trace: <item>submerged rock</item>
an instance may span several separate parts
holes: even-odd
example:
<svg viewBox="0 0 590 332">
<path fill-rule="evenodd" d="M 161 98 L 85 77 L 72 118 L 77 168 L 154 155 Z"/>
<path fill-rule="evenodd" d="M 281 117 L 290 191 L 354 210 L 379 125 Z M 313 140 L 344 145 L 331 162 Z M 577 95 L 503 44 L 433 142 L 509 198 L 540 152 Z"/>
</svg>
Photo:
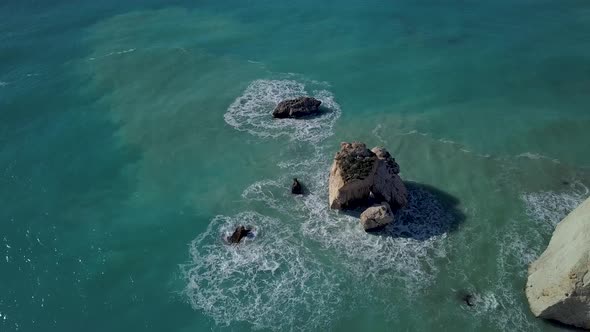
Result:
<svg viewBox="0 0 590 332">
<path fill-rule="evenodd" d="M 247 236 L 251 233 L 251 229 L 248 229 L 241 225 L 235 229 L 235 230 L 232 235 L 227 238 L 227 242 L 231 243 L 232 244 L 238 244 L 241 240 L 243 238 Z"/>
<path fill-rule="evenodd" d="M 467 293 L 462 295 L 461 299 L 467 306 L 471 307 L 475 306 L 475 299 L 474 295 Z"/>
<path fill-rule="evenodd" d="M 299 195 L 303 194 L 303 191 L 302 186 L 296 177 L 295 179 L 294 177 L 291 189 L 292 194 Z"/>
<path fill-rule="evenodd" d="M 319 108 L 321 101 L 311 97 L 300 97 L 298 98 L 281 101 L 276 107 L 272 114 L 276 118 L 298 118 L 316 114 L 320 112 Z"/>
<path fill-rule="evenodd" d="M 394 220 L 394 216 L 388 203 L 384 202 L 383 203 L 374 205 L 368 208 L 362 213 L 360 217 L 360 221 L 366 232 L 377 231 L 383 228 Z"/>
<path fill-rule="evenodd" d="M 331 209 L 340 209 L 353 208 L 357 206 L 365 206 L 370 204 L 372 195 L 378 201 L 385 201 L 394 209 L 403 208 L 407 203 L 407 189 L 398 174 L 400 169 L 394 158 L 383 148 L 376 148 L 369 150 L 364 143 L 341 143 L 340 151 L 336 155 L 330 171 L 329 186 L 329 203 Z"/>
<path fill-rule="evenodd" d="M 529 266 L 526 294 L 531 310 L 535 316 L 548 319 L 556 320 L 565 324 L 590 329 L 590 198 L 589 198 L 579 206 L 557 225 L 548 246 L 541 256 Z"/>
</svg>

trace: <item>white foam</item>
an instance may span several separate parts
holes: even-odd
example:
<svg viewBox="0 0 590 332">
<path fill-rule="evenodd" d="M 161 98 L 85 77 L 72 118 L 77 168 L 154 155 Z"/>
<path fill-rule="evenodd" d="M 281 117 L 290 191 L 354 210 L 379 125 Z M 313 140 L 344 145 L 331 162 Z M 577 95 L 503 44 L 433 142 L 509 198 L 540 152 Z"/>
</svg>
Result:
<svg viewBox="0 0 590 332">
<path fill-rule="evenodd" d="M 184 291 L 194 309 L 203 310 L 219 324 L 227 326 L 235 322 L 248 322 L 256 329 L 287 330 L 307 330 L 320 328 L 328 324 L 337 309 L 340 300 L 336 292 L 338 285 L 336 280 L 308 251 L 293 235 L 293 230 L 279 220 L 264 216 L 254 212 L 244 212 L 232 217 L 218 216 L 213 219 L 206 231 L 193 241 L 190 247 L 191 263 L 181 267 L 189 283 Z M 237 224 L 250 225 L 257 233 L 255 239 L 248 239 L 238 245 L 226 245 L 222 239 L 230 234 Z"/>
<path fill-rule="evenodd" d="M 327 195 L 309 194 L 304 201 L 308 216 L 302 227 L 305 235 L 319 242 L 322 246 L 332 249 L 344 259 L 340 260 L 359 278 L 384 285 L 396 279 L 410 293 L 428 286 L 436 277 L 438 271 L 434 259 L 447 256 L 444 244 L 446 236 L 443 230 L 437 228 L 448 217 L 432 195 L 418 189 L 410 191 L 410 205 L 398 215 L 393 225 L 380 235 L 366 233 L 359 223 L 357 218 L 327 210 Z"/>
<path fill-rule="evenodd" d="M 89 61 L 93 61 L 99 59 L 108 57 L 116 55 L 121 55 L 129 53 L 136 51 L 136 49 L 135 48 L 131 48 L 129 49 L 118 51 L 114 51 L 107 54 L 101 56 L 88 58 Z"/>
<path fill-rule="evenodd" d="M 528 230 L 524 229 L 519 231 L 515 228 L 518 222 L 513 221 L 507 230 L 498 233 L 498 242 L 500 245 L 500 249 L 498 257 L 498 272 L 507 274 L 510 273 L 515 273 L 521 276 L 526 276 L 527 267 L 531 263 L 539 256 L 542 250 L 541 245 L 543 242 L 543 234 L 534 228 Z"/>
<path fill-rule="evenodd" d="M 238 130 L 247 132 L 258 137 L 271 138 L 286 136 L 293 140 L 304 141 L 316 143 L 332 135 L 332 129 L 341 112 L 338 104 L 334 101 L 334 97 L 329 91 L 320 89 L 324 87 L 320 82 L 308 82 L 315 89 L 309 93 L 303 83 L 293 80 L 255 80 L 246 89 L 229 107 L 224 116 L 226 123 Z M 327 110 L 324 114 L 306 119 L 274 119 L 271 114 L 277 104 L 284 99 L 299 97 L 304 95 L 312 96 L 322 101 L 322 107 Z"/>
<path fill-rule="evenodd" d="M 381 124 L 377 124 L 377 125 L 372 131 L 373 137 L 374 135 L 381 144 L 385 144 L 386 142 L 383 138 L 379 133 L 382 129 L 382 125 Z"/>
<path fill-rule="evenodd" d="M 287 193 L 289 188 L 281 183 L 286 183 L 286 179 L 281 180 L 264 180 L 256 182 L 245 189 L 242 195 L 243 198 L 252 201 L 259 201 L 264 203 L 268 206 L 275 209 L 281 209 L 279 197 L 284 199 L 285 193 Z"/>
<path fill-rule="evenodd" d="M 8 82 L 0 81 L 0 87 L 3 87 L 8 85 L 9 83 Z"/>
<path fill-rule="evenodd" d="M 521 197 L 525 203 L 525 209 L 527 214 L 535 221 L 539 224 L 551 230 L 566 216 L 578 206 L 587 196 L 589 192 L 588 188 L 581 182 L 575 182 L 570 187 L 568 191 L 564 192 L 547 191 L 531 193 L 524 193 Z"/>
<path fill-rule="evenodd" d="M 542 155 L 537 153 L 530 152 L 526 152 L 518 155 L 516 156 L 519 158 L 525 158 L 533 160 L 548 160 L 554 163 L 559 164 L 560 162 L 559 160 Z"/>
<path fill-rule="evenodd" d="M 245 197 L 265 202 L 267 206 L 281 212 L 297 216 L 302 221 L 301 228 L 305 236 L 319 243 L 322 247 L 332 250 L 340 257 L 338 261 L 352 276 L 366 283 L 370 280 L 375 285 L 385 286 L 393 280 L 403 281 L 406 290 L 411 293 L 428 286 L 435 280 L 438 270 L 435 265 L 435 259 L 446 256 L 445 242 L 446 236 L 446 225 L 450 224 L 454 218 L 432 193 L 420 187 L 410 186 L 410 199 L 409 206 L 397 215 L 394 224 L 380 235 L 369 234 L 365 232 L 355 217 L 333 211 L 328 208 L 327 186 L 329 159 L 316 163 L 297 162 L 290 165 L 295 170 L 307 173 L 305 180 L 310 192 L 301 198 L 301 203 L 282 207 L 274 198 L 273 190 L 282 180 L 258 182 L 244 192 Z"/>
<path fill-rule="evenodd" d="M 496 326 L 498 331 L 535 331 L 539 328 L 527 316 L 527 307 L 519 298 L 515 292 L 511 289 L 512 287 L 504 284 L 505 280 L 496 280 L 493 291 L 486 291 L 481 294 L 476 294 L 475 299 L 474 314 L 480 318 L 486 321 L 491 325 Z"/>
</svg>

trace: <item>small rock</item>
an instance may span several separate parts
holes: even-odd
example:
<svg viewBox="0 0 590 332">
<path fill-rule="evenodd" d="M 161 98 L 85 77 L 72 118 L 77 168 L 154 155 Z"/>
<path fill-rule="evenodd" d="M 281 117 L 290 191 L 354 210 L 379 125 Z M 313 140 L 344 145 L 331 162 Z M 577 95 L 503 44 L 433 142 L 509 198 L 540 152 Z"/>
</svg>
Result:
<svg viewBox="0 0 590 332">
<path fill-rule="evenodd" d="M 235 230 L 232 235 L 227 238 L 228 243 L 237 244 L 241 241 L 241 239 L 247 236 L 251 233 L 251 229 L 248 229 L 241 225 L 235 229 Z"/>
<path fill-rule="evenodd" d="M 462 298 L 463 301 L 467 306 L 472 307 L 475 305 L 475 299 L 473 295 L 471 294 L 464 294 Z"/>
<path fill-rule="evenodd" d="M 292 194 L 299 195 L 303 194 L 303 191 L 302 186 L 298 180 L 297 178 L 293 178 L 293 181 L 291 190 Z"/>
<path fill-rule="evenodd" d="M 393 212 L 387 202 L 382 202 L 381 204 L 377 204 L 372 206 L 368 208 L 362 213 L 360 217 L 360 221 L 364 228 L 366 232 L 377 231 L 383 228 L 394 220 Z"/>
</svg>

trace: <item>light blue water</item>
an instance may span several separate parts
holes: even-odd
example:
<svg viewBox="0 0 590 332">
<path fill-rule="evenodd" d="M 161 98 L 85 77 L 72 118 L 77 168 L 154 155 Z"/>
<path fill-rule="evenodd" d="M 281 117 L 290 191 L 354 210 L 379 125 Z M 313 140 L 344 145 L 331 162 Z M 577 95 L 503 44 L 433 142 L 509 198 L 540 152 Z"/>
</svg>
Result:
<svg viewBox="0 0 590 332">
<path fill-rule="evenodd" d="M 556 223 L 590 193 L 590 144 L 590 4 L 584 1 L 302 1 L 154 1 L 52 2 L 12 1 L 0 4 L 0 262 L 0 331 L 243 331 L 247 330 L 366 331 L 553 331 L 562 329 L 534 318 L 529 312 L 523 290 L 527 265 L 542 252 Z M 399 215 L 388 236 L 366 235 L 356 219 L 327 209 L 327 172 L 341 140 L 386 146 L 400 164 L 411 193 L 411 205 Z M 268 116 L 277 101 L 305 93 L 321 99 L 331 112 L 309 121 L 274 121 Z M 219 240 L 240 222 L 255 226 L 257 236 L 240 247 L 227 247 Z M 287 191 L 295 175 L 311 190 L 308 196 L 292 197 Z M 458 299 L 464 290 L 476 294 L 476 305 L 469 309 Z"/>
</svg>

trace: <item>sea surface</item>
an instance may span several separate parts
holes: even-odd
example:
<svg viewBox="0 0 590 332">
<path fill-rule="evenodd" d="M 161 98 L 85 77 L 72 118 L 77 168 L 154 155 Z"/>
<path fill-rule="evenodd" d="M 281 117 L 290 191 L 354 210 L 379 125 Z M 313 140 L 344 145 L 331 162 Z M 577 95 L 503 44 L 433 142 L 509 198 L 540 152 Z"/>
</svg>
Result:
<svg viewBox="0 0 590 332">
<path fill-rule="evenodd" d="M 8 331 L 453 331 L 560 331 L 564 328 L 533 318 L 524 295 L 527 265 L 542 253 L 556 224 L 590 192 L 590 2 L 579 0 L 388 0 L 304 0 L 142 1 L 4 0 L 0 6 L 0 332 Z M 327 182 L 330 163 L 341 141 L 362 141 L 371 146 L 384 146 L 395 156 L 410 191 L 410 205 L 396 216 L 395 225 L 380 235 L 366 234 L 355 217 L 327 209 Z M 324 114 L 313 119 L 274 121 L 270 115 L 277 101 L 306 94 L 323 100 Z M 238 246 L 226 246 L 222 240 L 238 223 L 254 227 L 254 236 Z M 292 177 L 300 178 L 308 194 L 296 197 L 289 194 Z M 469 308 L 460 297 L 473 293 L 475 306 Z"/>
</svg>

